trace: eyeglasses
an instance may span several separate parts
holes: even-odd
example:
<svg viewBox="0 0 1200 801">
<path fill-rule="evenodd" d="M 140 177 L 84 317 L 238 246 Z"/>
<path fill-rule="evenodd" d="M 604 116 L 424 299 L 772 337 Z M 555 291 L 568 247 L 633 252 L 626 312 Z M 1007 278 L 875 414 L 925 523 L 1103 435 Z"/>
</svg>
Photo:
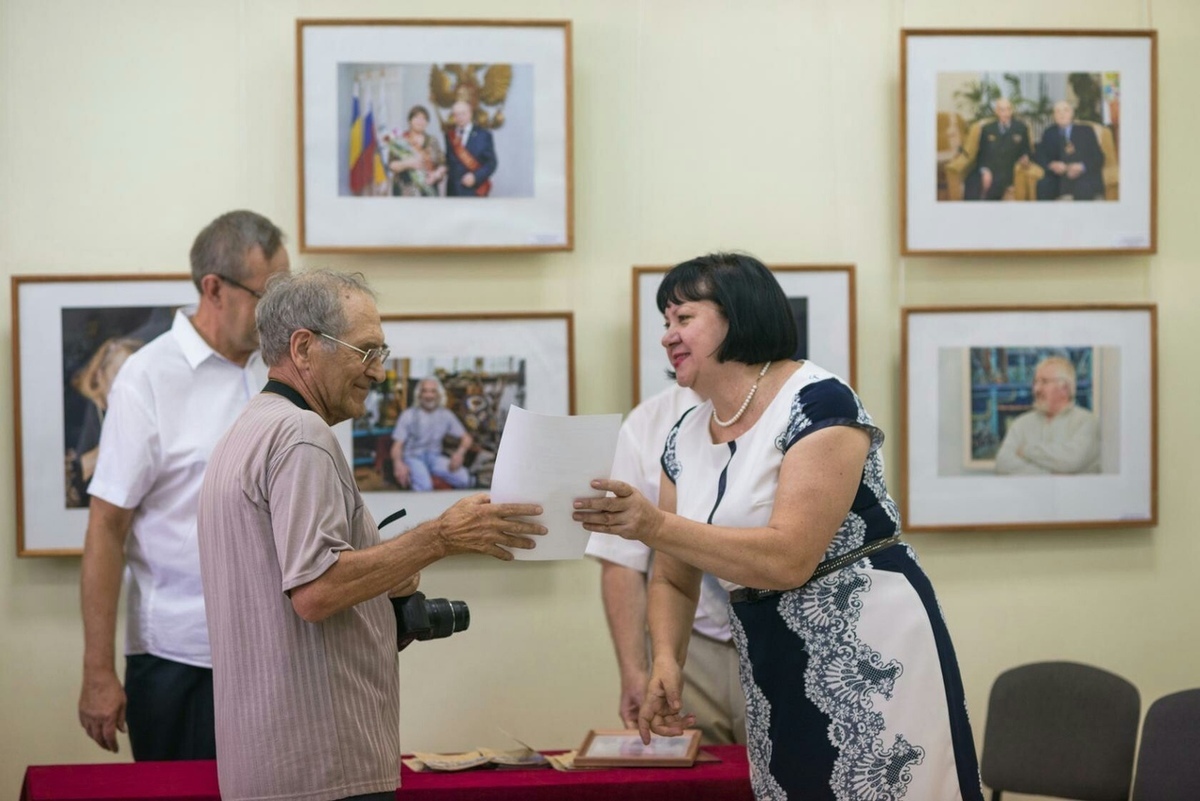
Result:
<svg viewBox="0 0 1200 801">
<path fill-rule="evenodd" d="M 391 352 L 389 347 L 385 345 L 364 350 L 320 331 L 313 330 L 313 333 L 324 338 L 346 347 L 358 353 L 362 354 L 362 364 L 365 365 L 377 359 L 381 363 L 387 360 Z"/>
<path fill-rule="evenodd" d="M 235 280 L 224 275 L 216 274 L 219 279 L 228 284 L 244 291 L 252 295 L 257 300 L 261 300 L 264 294 L 263 292 L 254 290 Z"/>
</svg>

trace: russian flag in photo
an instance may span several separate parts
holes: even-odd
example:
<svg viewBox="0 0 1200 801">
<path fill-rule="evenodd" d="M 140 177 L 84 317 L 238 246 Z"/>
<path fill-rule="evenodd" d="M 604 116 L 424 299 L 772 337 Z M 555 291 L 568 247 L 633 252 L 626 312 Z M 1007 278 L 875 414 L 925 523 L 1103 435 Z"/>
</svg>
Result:
<svg viewBox="0 0 1200 801">
<path fill-rule="evenodd" d="M 361 172 L 359 165 L 362 153 L 362 135 L 363 121 L 360 116 L 358 87 L 356 83 L 353 92 L 351 123 L 350 128 L 348 161 L 350 190 L 354 194 L 361 194 L 362 185 L 358 178 Z"/>
</svg>

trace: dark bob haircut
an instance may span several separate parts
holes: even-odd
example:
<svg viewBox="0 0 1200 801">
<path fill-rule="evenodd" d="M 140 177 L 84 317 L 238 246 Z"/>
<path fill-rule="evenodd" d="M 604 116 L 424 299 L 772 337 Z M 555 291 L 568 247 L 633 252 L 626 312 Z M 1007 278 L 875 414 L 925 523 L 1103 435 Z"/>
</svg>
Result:
<svg viewBox="0 0 1200 801">
<path fill-rule="evenodd" d="M 410 123 L 414 117 L 418 115 L 424 116 L 427 121 L 431 119 L 429 111 L 424 106 L 416 105 L 408 113 L 407 119 Z"/>
<path fill-rule="evenodd" d="M 674 267 L 666 275 L 657 292 L 656 300 L 659 311 L 665 313 L 667 305 L 707 300 L 716 304 L 729 323 L 728 332 L 716 355 L 719 362 L 736 361 L 748 364 L 792 359 L 797 349 L 797 336 L 790 303 L 775 277 L 766 266 L 752 256 L 736 253 L 714 253 L 689 260 Z"/>
</svg>

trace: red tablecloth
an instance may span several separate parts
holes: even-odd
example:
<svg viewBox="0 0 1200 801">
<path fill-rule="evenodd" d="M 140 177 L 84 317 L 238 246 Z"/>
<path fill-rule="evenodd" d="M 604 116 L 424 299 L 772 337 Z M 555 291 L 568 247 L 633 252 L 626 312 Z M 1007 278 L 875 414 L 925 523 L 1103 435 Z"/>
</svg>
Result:
<svg viewBox="0 0 1200 801">
<path fill-rule="evenodd" d="M 651 768 L 597 769 L 564 773 L 549 768 L 477 770 L 457 773 L 415 773 L 403 766 L 399 801 L 626 801 L 640 801 L 663 793 L 663 783 L 670 783 L 672 796 L 691 801 L 752 801 L 745 748 L 738 746 L 717 746 L 704 748 L 722 761 L 697 764 L 691 768 Z M 215 761 L 32 766 L 27 769 L 20 801 L 102 801 L 163 799 L 167 801 L 219 801 Z"/>
</svg>

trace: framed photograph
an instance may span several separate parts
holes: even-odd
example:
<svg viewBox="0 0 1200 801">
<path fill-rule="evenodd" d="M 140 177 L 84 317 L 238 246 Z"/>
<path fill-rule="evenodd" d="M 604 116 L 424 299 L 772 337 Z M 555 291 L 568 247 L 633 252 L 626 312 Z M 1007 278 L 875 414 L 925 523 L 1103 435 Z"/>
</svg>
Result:
<svg viewBox="0 0 1200 801">
<path fill-rule="evenodd" d="M 843 378 L 853 386 L 855 382 L 855 274 L 853 265 L 768 266 L 789 298 L 797 326 L 798 342 L 797 359 L 809 359 Z M 673 384 L 668 374 L 670 366 L 661 343 L 664 319 L 657 307 L 657 291 L 670 267 L 646 266 L 633 268 L 632 304 L 633 308 L 633 396 L 635 405 Z"/>
<path fill-rule="evenodd" d="M 653 735 L 649 744 L 643 744 L 639 732 L 635 730 L 591 730 L 578 750 L 573 764 L 578 767 L 690 767 L 696 761 L 700 740 L 700 730 L 688 728 L 681 736 L 667 737 Z"/>
<path fill-rule="evenodd" d="M 439 514 L 462 497 L 489 489 L 498 445 L 512 405 L 534 412 L 558 415 L 574 414 L 573 315 L 567 311 L 542 313 L 382 316 L 385 339 L 393 351 L 385 364 L 386 380 L 372 389 L 364 416 L 336 427 L 365 502 L 378 524 L 402 508 L 407 516 L 399 523 L 382 527 L 385 539 Z"/>
<path fill-rule="evenodd" d="M 125 359 L 142 345 L 170 328 L 177 307 L 196 303 L 199 297 L 189 275 L 16 275 L 11 277 L 17 540 L 18 556 L 78 555 L 82 553 L 88 510 L 87 488 L 96 464 L 101 423 L 106 412 L 108 389 Z"/>
<path fill-rule="evenodd" d="M 573 249 L 572 165 L 571 22 L 561 21 L 298 19 L 297 24 L 297 97 L 301 251 L 314 253 L 363 252 L 546 251 Z"/>
<path fill-rule="evenodd" d="M 1152 30 L 902 30 L 901 37 L 901 250 L 904 255 L 1088 253 L 1154 253 L 1156 249 L 1156 32 Z"/>
<path fill-rule="evenodd" d="M 1152 305 L 1090 305 L 1082 306 L 902 308 L 902 512 L 906 531 L 1146 527 L 1157 523 L 1157 432 L 1156 307 Z"/>
</svg>

